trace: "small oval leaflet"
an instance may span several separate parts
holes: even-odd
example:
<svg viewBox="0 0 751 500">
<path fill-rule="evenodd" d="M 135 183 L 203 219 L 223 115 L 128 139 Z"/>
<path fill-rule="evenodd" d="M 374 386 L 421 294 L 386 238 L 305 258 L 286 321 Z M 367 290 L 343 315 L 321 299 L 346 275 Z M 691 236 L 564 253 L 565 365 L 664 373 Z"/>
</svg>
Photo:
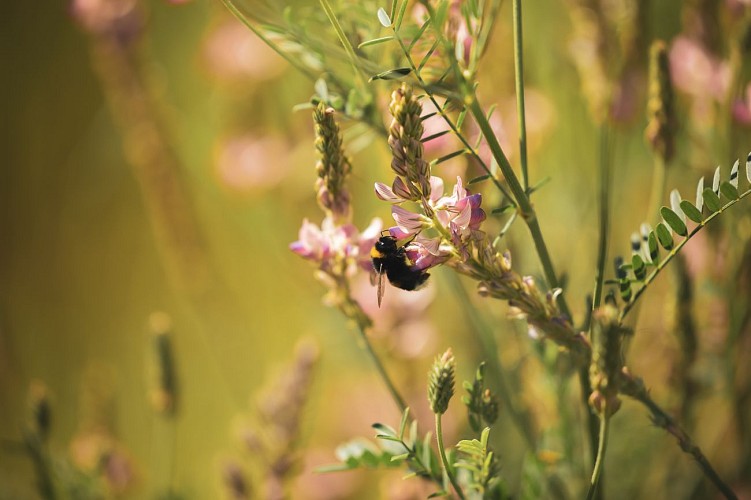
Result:
<svg viewBox="0 0 751 500">
<path fill-rule="evenodd" d="M 704 177 L 701 177 L 697 185 L 696 198 L 696 206 L 701 213 L 703 206 L 703 201 L 704 181 Z"/>
<path fill-rule="evenodd" d="M 390 18 L 389 16 L 383 8 L 379 8 L 377 12 L 377 15 L 380 23 L 385 27 L 390 27 L 392 23 Z"/>
<path fill-rule="evenodd" d="M 702 223 L 702 216 L 701 211 L 687 200 L 683 200 L 679 203 L 682 210 L 687 217 L 694 222 L 698 223 Z"/>
<path fill-rule="evenodd" d="M 686 225 L 680 217 L 680 216 L 668 207 L 662 207 L 660 210 L 660 214 L 666 223 L 678 234 L 685 237 L 688 233 Z"/>
<path fill-rule="evenodd" d="M 736 188 L 738 188 L 738 176 L 740 160 L 736 160 L 731 170 L 730 179 L 730 184 L 731 184 Z"/>
<path fill-rule="evenodd" d="M 727 181 L 721 183 L 720 188 L 721 194 L 730 200 L 735 200 L 739 198 L 739 194 L 737 188 Z"/>
<path fill-rule="evenodd" d="M 674 245 L 672 236 L 667 228 L 664 223 L 660 222 L 656 227 L 655 232 L 657 236 L 659 242 L 662 247 L 669 251 L 672 250 Z"/>
<path fill-rule="evenodd" d="M 720 176 L 721 172 L 720 171 L 720 166 L 718 166 L 715 171 L 712 184 L 712 191 L 719 195 Z"/>
<path fill-rule="evenodd" d="M 391 80 L 398 79 L 402 78 L 407 75 L 411 73 L 411 68 L 407 67 L 403 67 L 401 68 L 397 68 L 385 71 L 371 77 L 369 81 L 378 80 Z"/>
<path fill-rule="evenodd" d="M 636 279 L 641 281 L 645 279 L 646 275 L 646 267 L 644 262 L 641 256 L 635 253 L 632 257 L 632 268 Z"/>
<path fill-rule="evenodd" d="M 712 189 L 706 188 L 703 193 L 704 201 L 708 209 L 712 212 L 717 212 L 721 209 L 722 205 L 720 201 L 719 197 Z"/>
<path fill-rule="evenodd" d="M 655 263 L 657 263 L 659 255 L 659 249 L 656 235 L 652 230 L 648 236 L 648 243 L 647 241 L 649 252 L 650 260 Z"/>
</svg>

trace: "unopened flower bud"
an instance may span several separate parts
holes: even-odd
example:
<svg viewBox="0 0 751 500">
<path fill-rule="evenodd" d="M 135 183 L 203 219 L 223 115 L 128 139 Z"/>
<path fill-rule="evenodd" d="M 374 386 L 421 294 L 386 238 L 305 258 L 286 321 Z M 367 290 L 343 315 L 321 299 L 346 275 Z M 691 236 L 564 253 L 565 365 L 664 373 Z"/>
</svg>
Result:
<svg viewBox="0 0 751 500">
<path fill-rule="evenodd" d="M 450 400 L 454 393 L 455 371 L 455 359 L 452 351 L 449 347 L 441 357 L 436 359 L 429 374 L 428 397 L 431 409 L 436 414 L 442 414 L 446 412 Z"/>
</svg>

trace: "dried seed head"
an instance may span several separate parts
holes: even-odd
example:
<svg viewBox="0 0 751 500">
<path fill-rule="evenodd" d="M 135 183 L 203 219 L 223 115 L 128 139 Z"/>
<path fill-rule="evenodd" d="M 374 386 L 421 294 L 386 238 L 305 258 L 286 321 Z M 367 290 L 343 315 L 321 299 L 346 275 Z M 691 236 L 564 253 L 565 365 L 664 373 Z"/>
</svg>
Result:
<svg viewBox="0 0 751 500">
<path fill-rule="evenodd" d="M 320 103 L 313 113 L 315 125 L 315 145 L 320 157 L 316 165 L 318 177 L 315 185 L 318 203 L 325 212 L 331 213 L 335 220 L 348 223 L 351 215 L 349 194 L 345 186 L 345 182 L 351 170 L 351 165 L 343 150 L 341 133 L 334 117 L 335 110 Z"/>
<path fill-rule="evenodd" d="M 645 132 L 645 136 L 652 148 L 666 163 L 670 161 L 674 155 L 674 143 L 676 124 L 674 100 L 667 49 L 666 44 L 660 40 L 656 40 L 652 45 L 650 51 L 649 84 L 649 96 L 647 110 L 649 120 Z"/>
<path fill-rule="evenodd" d="M 449 347 L 441 357 L 436 359 L 429 373 L 428 396 L 431 409 L 435 414 L 442 414 L 446 412 L 450 400 L 454 393 L 455 371 L 455 359 L 452 351 Z"/>
<path fill-rule="evenodd" d="M 593 314 L 593 341 L 592 358 L 590 368 L 590 380 L 593 388 L 593 392 L 590 398 L 590 404 L 601 415 L 612 416 L 620 406 L 619 398 L 621 373 L 623 368 L 622 351 L 622 339 L 627 331 L 618 322 L 618 309 L 610 304 L 606 304 L 598 309 Z"/>
</svg>

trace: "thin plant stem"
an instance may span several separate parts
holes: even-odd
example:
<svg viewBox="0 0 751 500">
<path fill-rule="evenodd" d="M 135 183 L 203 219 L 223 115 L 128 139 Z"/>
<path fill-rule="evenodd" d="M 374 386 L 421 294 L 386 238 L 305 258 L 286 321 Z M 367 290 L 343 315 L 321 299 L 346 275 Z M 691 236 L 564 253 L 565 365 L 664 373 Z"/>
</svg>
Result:
<svg viewBox="0 0 751 500">
<path fill-rule="evenodd" d="M 609 126 L 604 123 L 600 125 L 599 136 L 599 198 L 598 202 L 599 216 L 599 228 L 597 252 L 597 265 L 595 277 L 595 284 L 592 302 L 592 310 L 597 309 L 601 303 L 607 253 L 607 244 L 609 237 L 609 209 L 612 166 L 610 155 L 609 132 Z"/>
<path fill-rule="evenodd" d="M 361 342 L 362 342 L 368 355 L 375 366 L 380 377 L 386 386 L 392 398 L 402 413 L 406 410 L 407 406 L 404 401 L 398 390 L 391 379 L 377 354 L 374 350 L 372 345 L 367 335 L 366 329 L 360 324 L 358 324 L 358 330 Z"/>
<path fill-rule="evenodd" d="M 592 500 L 596 495 L 601 497 L 600 481 L 601 481 L 604 462 L 604 458 L 606 450 L 610 417 L 606 415 L 602 415 L 600 418 L 598 446 L 596 460 L 594 466 L 589 488 L 587 494 L 586 500 Z"/>
<path fill-rule="evenodd" d="M 460 499 L 466 499 L 461 488 L 458 484 L 454 475 L 449 465 L 444 446 L 442 432 L 442 415 L 437 413 L 435 417 L 436 438 L 440 456 L 442 461 L 443 467 L 453 487 Z"/>
<path fill-rule="evenodd" d="M 609 128 L 606 123 L 602 123 L 599 128 L 599 157 L 598 161 L 599 179 L 599 196 L 598 200 L 599 218 L 599 229 L 597 251 L 597 265 L 595 275 L 595 281 L 591 311 L 595 310 L 601 306 L 607 251 L 607 244 L 609 237 L 609 209 L 612 166 L 610 155 Z M 582 367 L 579 372 L 583 402 L 587 417 L 587 424 L 591 454 L 592 458 L 595 462 L 594 466 L 599 479 L 600 471 L 597 471 L 597 463 L 603 446 L 602 437 L 603 417 L 600 418 L 599 438 L 597 416 L 591 410 L 588 403 L 591 388 L 587 367 Z M 591 494 L 600 497 L 598 493 L 602 489 L 597 487 L 597 483 L 593 481 L 591 490 Z"/>
<path fill-rule="evenodd" d="M 559 288 L 559 282 L 553 266 L 552 261 L 538 222 L 537 216 L 527 195 L 516 176 L 493 131 L 491 126 L 480 105 L 474 93 L 469 105 L 469 109 L 482 132 L 485 137 L 492 154 L 500 168 L 518 205 L 518 209 L 530 232 L 547 281 L 550 288 Z M 572 316 L 563 294 L 558 294 L 558 303 L 563 313 L 571 320 Z"/>
<path fill-rule="evenodd" d="M 529 184 L 527 154 L 527 142 L 526 127 L 525 106 L 523 51 L 522 9 L 521 0 L 513 0 L 512 7 L 513 22 L 514 58 L 516 95 L 517 103 L 517 112 L 519 135 L 520 159 L 522 178 L 522 186 L 525 191 L 529 188 Z"/>
</svg>

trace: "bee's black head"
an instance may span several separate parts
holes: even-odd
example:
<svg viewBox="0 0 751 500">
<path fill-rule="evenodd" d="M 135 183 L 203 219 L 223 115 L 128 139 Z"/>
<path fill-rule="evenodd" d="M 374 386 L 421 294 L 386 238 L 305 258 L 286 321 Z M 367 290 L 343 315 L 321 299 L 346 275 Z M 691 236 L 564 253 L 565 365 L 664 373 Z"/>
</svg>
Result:
<svg viewBox="0 0 751 500">
<path fill-rule="evenodd" d="M 392 252 L 396 250 L 397 246 L 397 239 L 394 237 L 389 235 L 387 236 L 381 236 L 377 242 L 375 243 L 375 247 L 377 251 L 384 253 Z"/>
</svg>

